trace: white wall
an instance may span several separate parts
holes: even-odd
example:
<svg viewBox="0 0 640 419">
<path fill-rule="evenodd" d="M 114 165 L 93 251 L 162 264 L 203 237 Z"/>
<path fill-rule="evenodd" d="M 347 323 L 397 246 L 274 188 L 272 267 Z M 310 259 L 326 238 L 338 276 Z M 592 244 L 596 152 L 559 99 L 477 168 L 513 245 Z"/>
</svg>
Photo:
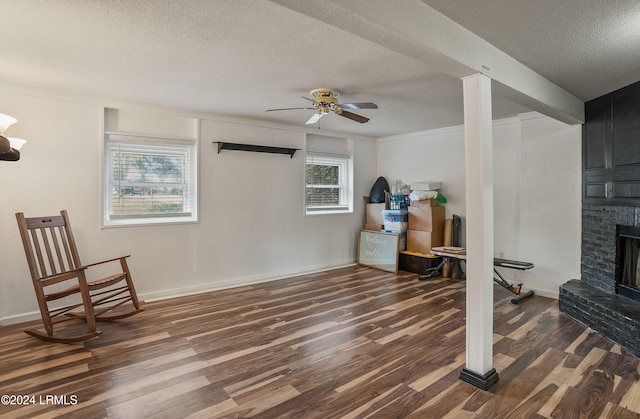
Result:
<svg viewBox="0 0 640 419">
<path fill-rule="evenodd" d="M 367 195 L 376 178 L 376 157 L 375 140 L 357 139 L 353 142 L 355 166 L 354 214 L 305 216 L 303 211 L 304 173 L 304 152 L 298 152 L 291 160 L 289 156 L 233 151 L 216 152 L 215 140 L 304 148 L 305 133 L 298 128 L 208 116 L 201 123 L 200 162 L 200 223 L 194 224 L 100 229 L 100 178 L 103 106 L 13 93 L 0 93 L 1 112 L 18 117 L 18 123 L 10 128 L 9 135 L 29 140 L 22 150 L 22 159 L 17 162 L 0 162 L 0 310 L 0 325 L 34 317 L 37 306 L 14 215 L 20 211 L 29 216 L 56 214 L 61 209 L 68 209 L 83 261 L 87 263 L 123 254 L 131 254 L 130 263 L 138 293 L 144 298 L 149 299 L 245 284 L 353 263 L 356 257 L 358 230 L 362 227 L 364 206 L 362 196 Z"/>
<path fill-rule="evenodd" d="M 581 214 L 581 126 L 570 126 L 538 114 L 528 114 L 521 117 L 494 122 L 494 256 L 533 262 L 536 268 L 526 271 L 501 269 L 503 276 L 511 282 L 524 282 L 524 289 L 534 289 L 538 294 L 557 298 L 559 285 L 573 278 L 579 278 L 580 260 Z M 390 182 L 398 178 L 409 184 L 419 181 L 443 181 L 442 193 L 449 199 L 446 207 L 447 219 L 456 214 L 465 217 L 464 146 L 463 126 L 378 139 L 378 176 L 384 176 Z"/>
<path fill-rule="evenodd" d="M 390 185 L 398 178 L 409 185 L 421 181 L 443 181 L 443 187 L 441 193 L 447 198 L 446 215 L 448 219 L 454 214 L 464 216 L 465 185 L 464 142 L 463 132 L 460 126 L 435 130 L 382 138 L 378 140 L 377 152 L 378 156 L 378 175 L 385 177 Z"/>
<path fill-rule="evenodd" d="M 569 126 L 549 118 L 523 119 L 522 128 L 521 176 L 520 183 L 521 191 L 519 245 L 519 254 L 534 261 L 539 261 L 534 269 L 527 273 L 525 284 L 532 283 L 541 290 L 553 290 L 558 293 L 558 286 L 570 279 L 580 279 L 581 234 L 581 125 Z"/>
</svg>

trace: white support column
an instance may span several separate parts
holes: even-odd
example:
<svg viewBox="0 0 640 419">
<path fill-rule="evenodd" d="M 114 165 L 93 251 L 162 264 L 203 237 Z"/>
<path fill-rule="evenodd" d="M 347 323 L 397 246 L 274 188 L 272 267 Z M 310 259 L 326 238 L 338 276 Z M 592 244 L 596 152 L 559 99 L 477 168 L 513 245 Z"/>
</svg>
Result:
<svg viewBox="0 0 640 419">
<path fill-rule="evenodd" d="M 492 365 L 493 357 L 493 170 L 491 88 L 491 79 L 481 73 L 463 78 L 464 103 L 466 208 L 466 269 L 466 366 L 460 374 L 460 379 L 485 390 L 489 388 L 498 381 L 498 375 Z"/>
</svg>

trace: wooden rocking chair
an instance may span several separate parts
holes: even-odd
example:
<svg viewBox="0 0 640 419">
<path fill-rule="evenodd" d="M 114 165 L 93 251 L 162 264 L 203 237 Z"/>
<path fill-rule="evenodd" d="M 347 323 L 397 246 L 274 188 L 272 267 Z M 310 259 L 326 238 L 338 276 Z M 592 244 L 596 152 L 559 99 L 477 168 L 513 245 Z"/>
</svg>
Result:
<svg viewBox="0 0 640 419">
<path fill-rule="evenodd" d="M 102 332 L 96 329 L 96 321 L 110 321 L 131 316 L 144 310 L 137 297 L 126 260 L 129 255 L 82 266 L 69 223 L 67 212 L 63 210 L 59 216 L 25 218 L 23 212 L 16 215 L 45 331 L 39 330 L 25 330 L 27 334 L 46 341 L 65 343 L 79 342 L 99 336 Z M 115 266 L 119 260 L 119 266 L 116 272 L 97 280 L 87 281 L 87 273 L 90 268 L 112 262 Z M 78 319 L 86 321 L 81 328 L 76 327 L 54 328 L 58 323 Z M 68 302 L 58 302 L 63 305 L 51 309 L 49 303 L 66 297 Z M 80 307 L 82 312 L 72 311 Z"/>
</svg>

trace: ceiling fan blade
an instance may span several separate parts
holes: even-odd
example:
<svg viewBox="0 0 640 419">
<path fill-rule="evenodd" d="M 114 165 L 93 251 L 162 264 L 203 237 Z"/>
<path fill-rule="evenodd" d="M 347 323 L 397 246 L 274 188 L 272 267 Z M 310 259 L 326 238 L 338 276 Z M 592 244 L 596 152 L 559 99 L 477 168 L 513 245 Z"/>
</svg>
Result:
<svg viewBox="0 0 640 419">
<path fill-rule="evenodd" d="M 378 107 L 376 104 L 369 102 L 365 103 L 349 103 L 341 104 L 340 106 L 344 109 L 350 110 L 359 109 L 378 109 Z"/>
<path fill-rule="evenodd" d="M 316 113 L 314 113 L 305 124 L 307 124 L 307 125 L 315 123 L 319 121 L 320 119 L 324 114 L 325 113 L 318 112 Z"/>
<path fill-rule="evenodd" d="M 302 96 L 301 96 L 302 98 L 315 104 L 315 101 L 312 99 Z"/>
<path fill-rule="evenodd" d="M 342 111 L 339 115 L 344 117 L 355 121 L 361 123 L 365 123 L 369 121 L 369 118 L 364 117 L 360 115 L 347 111 Z"/>
<path fill-rule="evenodd" d="M 294 110 L 313 110 L 316 108 L 302 107 L 298 107 L 294 108 L 286 108 L 268 109 L 266 110 L 267 112 L 274 111 Z"/>
</svg>

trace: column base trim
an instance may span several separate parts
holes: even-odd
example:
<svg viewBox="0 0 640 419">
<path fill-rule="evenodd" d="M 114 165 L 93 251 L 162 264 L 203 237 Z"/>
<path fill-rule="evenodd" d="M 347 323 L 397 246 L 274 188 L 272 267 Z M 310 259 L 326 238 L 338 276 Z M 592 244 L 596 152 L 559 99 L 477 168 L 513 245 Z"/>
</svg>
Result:
<svg viewBox="0 0 640 419">
<path fill-rule="evenodd" d="M 480 374 L 466 368 L 463 368 L 460 373 L 459 379 L 468 383 L 483 390 L 487 391 L 494 385 L 498 382 L 499 378 L 498 374 L 494 368 L 493 368 L 484 375 Z"/>
</svg>

